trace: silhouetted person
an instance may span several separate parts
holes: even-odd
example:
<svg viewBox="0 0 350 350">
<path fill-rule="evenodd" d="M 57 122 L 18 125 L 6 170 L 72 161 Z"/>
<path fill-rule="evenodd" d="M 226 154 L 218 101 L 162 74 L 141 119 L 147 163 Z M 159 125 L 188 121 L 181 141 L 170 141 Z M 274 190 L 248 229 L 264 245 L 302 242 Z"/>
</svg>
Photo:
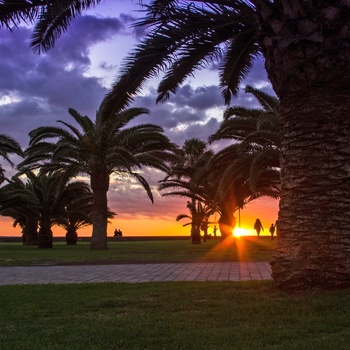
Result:
<svg viewBox="0 0 350 350">
<path fill-rule="evenodd" d="M 114 236 L 120 236 L 121 238 L 122 234 L 122 231 L 119 229 L 115 229 L 114 234 Z"/>
<path fill-rule="evenodd" d="M 264 231 L 264 229 L 260 220 L 261 219 L 256 219 L 255 223 L 254 224 L 254 228 L 256 231 L 258 237 L 259 239 L 260 235 L 261 230 Z"/>
<path fill-rule="evenodd" d="M 271 240 L 274 240 L 275 226 L 274 224 L 270 224 L 272 225 L 270 226 L 269 231 L 271 235 Z"/>
<path fill-rule="evenodd" d="M 217 227 L 215 225 L 213 229 L 214 238 L 216 238 Z"/>
</svg>

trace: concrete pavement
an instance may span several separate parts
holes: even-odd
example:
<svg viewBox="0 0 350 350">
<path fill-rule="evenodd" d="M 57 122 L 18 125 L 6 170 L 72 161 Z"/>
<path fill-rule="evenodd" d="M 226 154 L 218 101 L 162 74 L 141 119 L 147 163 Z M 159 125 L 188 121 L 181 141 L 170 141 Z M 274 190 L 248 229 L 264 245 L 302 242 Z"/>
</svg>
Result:
<svg viewBox="0 0 350 350">
<path fill-rule="evenodd" d="M 153 264 L 129 264 L 107 265 L 79 265 L 57 266 L 31 266 L 9 267 L 0 267 L 0 285 L 41 284 L 87 283 L 116 282 L 138 283 L 145 282 L 174 281 L 239 281 L 271 279 L 271 269 L 268 262 L 195 262 L 193 263 L 175 263 Z"/>
</svg>

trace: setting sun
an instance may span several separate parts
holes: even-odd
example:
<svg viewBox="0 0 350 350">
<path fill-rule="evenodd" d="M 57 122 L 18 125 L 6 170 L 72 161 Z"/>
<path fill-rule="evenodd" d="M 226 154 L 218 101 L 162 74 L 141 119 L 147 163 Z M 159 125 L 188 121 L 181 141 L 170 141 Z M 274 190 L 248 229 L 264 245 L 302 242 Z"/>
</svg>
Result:
<svg viewBox="0 0 350 350">
<path fill-rule="evenodd" d="M 248 229 L 239 227 L 236 227 L 233 231 L 233 236 L 237 237 L 246 236 L 251 236 L 253 234 L 253 230 Z"/>
</svg>

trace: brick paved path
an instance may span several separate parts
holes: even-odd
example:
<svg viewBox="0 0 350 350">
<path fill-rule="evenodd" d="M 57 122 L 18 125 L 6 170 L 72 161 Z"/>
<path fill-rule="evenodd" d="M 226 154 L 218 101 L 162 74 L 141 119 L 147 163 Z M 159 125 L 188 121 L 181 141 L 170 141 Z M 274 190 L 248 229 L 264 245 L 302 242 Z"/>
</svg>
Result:
<svg viewBox="0 0 350 350">
<path fill-rule="evenodd" d="M 202 262 L 198 263 L 175 263 L 153 264 L 130 264 L 108 265 L 80 265 L 58 266 L 32 266 L 10 267 L 0 267 L 0 285 L 35 284 L 39 284 L 88 283 L 111 282 L 126 282 L 133 283 L 167 281 L 239 281 L 271 279 L 271 269 L 268 262 Z"/>
</svg>

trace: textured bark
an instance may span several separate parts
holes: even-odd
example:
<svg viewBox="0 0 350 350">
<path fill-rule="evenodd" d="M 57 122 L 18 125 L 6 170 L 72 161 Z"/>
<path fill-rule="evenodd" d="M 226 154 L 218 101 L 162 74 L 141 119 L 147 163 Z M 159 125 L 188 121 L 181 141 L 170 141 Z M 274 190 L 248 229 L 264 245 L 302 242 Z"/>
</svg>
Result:
<svg viewBox="0 0 350 350">
<path fill-rule="evenodd" d="M 37 222 L 36 220 L 32 221 L 33 220 L 27 219 L 22 231 L 23 235 L 23 244 L 26 245 L 37 245 L 38 243 L 38 233 L 37 231 L 38 227 Z"/>
<path fill-rule="evenodd" d="M 197 213 L 196 208 L 196 201 L 194 197 L 191 198 L 192 207 L 194 208 L 194 212 L 192 214 L 191 233 L 191 243 L 194 244 L 201 244 L 200 226 L 201 220 L 199 216 L 199 213 Z"/>
<path fill-rule="evenodd" d="M 194 226 L 192 226 L 191 231 L 191 240 L 192 244 L 201 244 L 201 240 L 200 229 L 198 227 Z"/>
<path fill-rule="evenodd" d="M 65 236 L 66 237 L 66 241 L 67 245 L 76 245 L 78 237 L 77 232 L 74 227 L 73 229 L 72 227 L 68 229 Z"/>
<path fill-rule="evenodd" d="M 51 228 L 49 226 L 47 227 L 43 226 L 39 229 L 38 236 L 38 248 L 43 249 L 52 248 L 53 246 L 53 236 Z"/>
<path fill-rule="evenodd" d="M 350 286 L 350 116 L 350 14 L 349 3 L 345 1 L 336 2 L 326 1 L 316 7 L 310 2 L 293 2 L 281 1 L 281 11 L 267 13 L 261 22 L 262 36 L 262 43 L 268 75 L 281 101 L 280 109 L 281 117 L 282 155 L 281 174 L 282 188 L 279 217 L 277 249 L 272 262 L 272 273 L 277 285 L 287 290 L 331 289 Z"/>
<path fill-rule="evenodd" d="M 92 235 L 90 244 L 90 248 L 96 250 L 102 250 L 107 249 L 107 211 L 108 207 L 107 202 L 107 193 L 109 185 L 109 176 L 101 173 L 96 176 L 91 176 L 91 186 L 93 193 L 93 219 L 92 217 L 93 226 Z"/>
<path fill-rule="evenodd" d="M 280 287 L 290 289 L 332 289 L 338 287 L 350 286 L 350 199 L 349 195 L 350 185 L 350 118 L 343 117 L 350 114 L 350 105 L 344 102 L 345 98 L 350 102 L 350 90 L 345 97 L 344 92 L 322 89 L 321 91 L 313 92 L 308 95 L 295 95 L 293 100 L 285 98 L 281 106 L 283 130 L 282 153 L 282 195 L 280 204 L 278 246 L 272 263 L 274 279 Z"/>
</svg>

